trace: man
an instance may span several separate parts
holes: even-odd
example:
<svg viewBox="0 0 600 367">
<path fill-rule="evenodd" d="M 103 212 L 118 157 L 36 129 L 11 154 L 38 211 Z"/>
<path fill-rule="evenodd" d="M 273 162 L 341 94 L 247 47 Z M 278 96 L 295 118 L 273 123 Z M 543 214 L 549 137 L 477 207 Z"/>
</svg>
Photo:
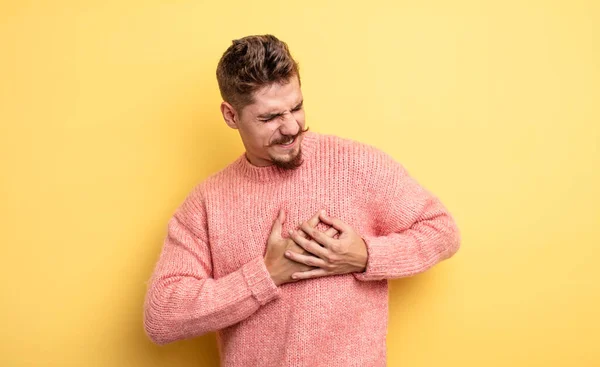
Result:
<svg viewBox="0 0 600 367">
<path fill-rule="evenodd" d="M 144 309 L 146 334 L 157 344 L 164 344 L 216 331 L 222 366 L 384 366 L 386 362 L 386 342 L 388 311 L 388 279 L 412 276 L 453 255 L 459 249 L 460 237 L 455 222 L 438 199 L 418 184 L 399 163 L 377 148 L 348 139 L 311 132 L 306 128 L 298 66 L 291 56 L 286 44 L 271 35 L 247 37 L 234 41 L 221 58 L 216 72 L 222 98 L 221 111 L 228 126 L 238 130 L 246 152 L 228 166 L 196 185 L 171 218 L 161 254 L 149 284 Z"/>
</svg>

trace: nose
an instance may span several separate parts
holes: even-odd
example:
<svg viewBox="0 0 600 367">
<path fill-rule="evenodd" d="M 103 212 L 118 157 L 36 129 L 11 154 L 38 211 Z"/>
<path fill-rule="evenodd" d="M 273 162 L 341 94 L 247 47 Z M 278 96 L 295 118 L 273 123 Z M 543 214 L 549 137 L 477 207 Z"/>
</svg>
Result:
<svg viewBox="0 0 600 367">
<path fill-rule="evenodd" d="M 280 130 L 281 135 L 288 136 L 294 136 L 298 134 L 300 128 L 298 123 L 293 113 L 288 112 L 281 117 L 283 117 L 283 121 Z"/>
</svg>

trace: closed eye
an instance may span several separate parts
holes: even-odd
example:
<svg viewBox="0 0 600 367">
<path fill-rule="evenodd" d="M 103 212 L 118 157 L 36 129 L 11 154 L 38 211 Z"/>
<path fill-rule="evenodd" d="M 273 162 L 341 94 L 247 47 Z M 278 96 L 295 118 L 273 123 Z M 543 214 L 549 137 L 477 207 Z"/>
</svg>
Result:
<svg viewBox="0 0 600 367">
<path fill-rule="evenodd" d="M 278 117 L 284 115 L 281 113 L 277 114 L 271 115 L 265 115 L 259 116 L 259 119 L 259 121 L 264 122 L 269 122 L 273 120 Z M 303 107 L 303 101 L 291 110 L 291 112 L 296 112 L 302 109 Z M 262 118 L 260 118 L 260 117 L 264 117 Z"/>
<path fill-rule="evenodd" d="M 300 104 L 293 109 L 291 110 L 294 112 L 301 110 L 303 106 L 303 100 Z"/>
<path fill-rule="evenodd" d="M 270 117 L 266 119 L 260 119 L 260 121 L 264 122 L 268 122 L 273 120 L 277 117 L 279 116 L 273 116 L 271 117 Z"/>
</svg>

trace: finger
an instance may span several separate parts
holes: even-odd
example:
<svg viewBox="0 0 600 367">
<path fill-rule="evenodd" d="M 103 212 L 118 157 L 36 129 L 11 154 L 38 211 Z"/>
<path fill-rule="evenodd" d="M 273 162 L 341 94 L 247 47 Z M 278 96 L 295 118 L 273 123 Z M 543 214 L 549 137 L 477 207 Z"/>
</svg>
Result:
<svg viewBox="0 0 600 367">
<path fill-rule="evenodd" d="M 319 217 L 320 211 L 317 211 L 310 219 L 305 222 L 306 223 L 312 227 L 316 227 L 319 222 Z M 300 231 L 299 234 L 301 236 L 305 238 L 307 238 L 307 236 L 304 232 Z M 302 224 L 300 224 L 299 223 L 298 228 L 300 228 Z"/>
<path fill-rule="evenodd" d="M 332 238 L 336 238 L 334 236 L 339 233 L 338 232 L 334 227 L 329 227 L 326 231 L 322 232 L 327 236 Z M 302 230 L 297 232 L 299 233 L 298 234 L 304 238 L 309 238 L 309 236 Z"/>
<path fill-rule="evenodd" d="M 304 264 L 309 266 L 323 268 L 329 265 L 324 260 L 318 257 L 309 255 L 304 255 L 296 253 L 292 251 L 286 251 L 285 256 L 289 259 L 296 262 Z"/>
<path fill-rule="evenodd" d="M 326 248 L 322 247 L 316 242 L 306 238 L 300 236 L 298 233 L 302 231 L 296 231 L 290 230 L 289 233 L 292 240 L 305 250 L 310 253 L 324 260 L 328 258 L 329 252 Z"/>
<path fill-rule="evenodd" d="M 281 208 L 278 213 L 278 215 L 274 221 L 272 227 L 270 237 L 280 238 L 281 237 L 282 225 L 284 223 L 285 219 L 285 211 Z"/>
<path fill-rule="evenodd" d="M 330 275 L 327 271 L 321 268 L 310 270 L 309 271 L 293 273 L 291 278 L 298 280 L 314 278 L 328 276 L 326 275 Z"/>
<path fill-rule="evenodd" d="M 329 216 L 323 212 L 323 213 L 320 214 L 320 220 L 327 224 L 331 225 L 333 227 L 340 232 L 340 234 L 344 232 L 348 232 L 350 228 L 347 224 L 340 220 Z"/>
<path fill-rule="evenodd" d="M 307 222 L 312 228 L 316 227 L 320 220 L 319 219 L 320 214 L 321 210 L 319 211 L 317 211 Z"/>
<path fill-rule="evenodd" d="M 321 213 L 325 213 L 325 209 L 322 209 L 316 213 L 314 217 L 309 220 L 309 224 L 315 229 L 320 220 L 320 217 Z M 329 237 L 333 238 L 338 232 L 335 228 L 330 226 L 324 233 Z"/>
<path fill-rule="evenodd" d="M 336 240 L 332 239 L 334 238 L 329 237 L 323 232 L 315 228 L 312 228 L 304 224 L 300 228 L 313 239 L 317 242 L 326 247 L 326 248 L 330 248 Z"/>
<path fill-rule="evenodd" d="M 326 236 L 333 238 L 339 232 L 334 227 L 330 227 L 324 232 Z"/>
</svg>

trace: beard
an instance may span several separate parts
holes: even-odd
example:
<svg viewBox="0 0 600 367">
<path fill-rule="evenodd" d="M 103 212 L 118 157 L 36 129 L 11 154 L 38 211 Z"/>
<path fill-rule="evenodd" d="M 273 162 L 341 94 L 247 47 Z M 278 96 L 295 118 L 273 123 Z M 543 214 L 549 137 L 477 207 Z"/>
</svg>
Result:
<svg viewBox="0 0 600 367">
<path fill-rule="evenodd" d="M 270 158 L 274 165 L 284 170 L 295 170 L 302 165 L 304 161 L 302 155 L 302 148 L 300 144 L 298 152 L 292 159 L 288 161 L 284 161 L 272 156 Z M 311 128 L 307 127 L 305 129 L 301 129 L 299 133 L 295 139 L 298 139 L 307 132 Z"/>
<path fill-rule="evenodd" d="M 271 157 L 273 164 L 278 167 L 285 170 L 294 170 L 300 167 L 303 163 L 302 150 L 300 146 L 298 153 L 289 161 L 284 161 L 280 160 L 275 157 Z"/>
</svg>

